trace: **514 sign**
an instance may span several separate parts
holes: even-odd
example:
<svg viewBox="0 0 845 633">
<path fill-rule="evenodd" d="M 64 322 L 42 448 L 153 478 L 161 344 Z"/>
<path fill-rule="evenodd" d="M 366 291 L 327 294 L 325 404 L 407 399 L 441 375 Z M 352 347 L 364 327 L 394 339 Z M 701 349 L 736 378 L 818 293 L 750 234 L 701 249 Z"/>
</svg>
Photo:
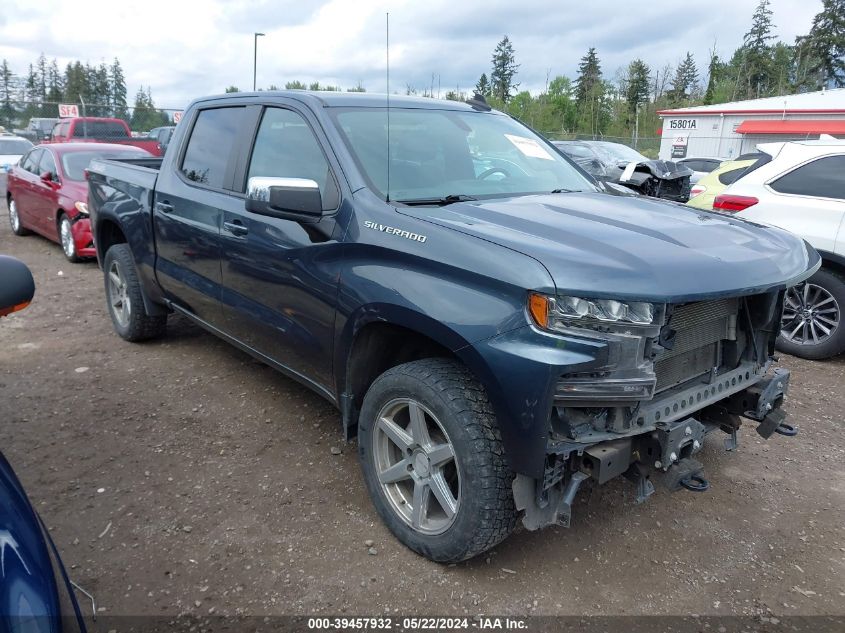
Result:
<svg viewBox="0 0 845 633">
<path fill-rule="evenodd" d="M 58 109 L 60 119 L 61 118 L 72 118 L 79 117 L 79 110 L 78 105 L 74 104 L 59 104 Z"/>
</svg>

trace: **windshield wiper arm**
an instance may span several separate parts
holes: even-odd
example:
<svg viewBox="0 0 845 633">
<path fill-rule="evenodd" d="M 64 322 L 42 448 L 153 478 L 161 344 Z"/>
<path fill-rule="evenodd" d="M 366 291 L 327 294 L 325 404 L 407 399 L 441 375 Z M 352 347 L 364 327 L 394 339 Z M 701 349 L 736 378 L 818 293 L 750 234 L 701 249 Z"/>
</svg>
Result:
<svg viewBox="0 0 845 633">
<path fill-rule="evenodd" d="M 575 190 L 563 188 L 558 188 L 553 190 L 549 193 L 555 194 L 562 193 L 570 193 L 579 192 L 582 190 Z"/>
<path fill-rule="evenodd" d="M 410 206 L 430 206 L 428 205 L 444 206 L 458 202 L 474 201 L 478 199 L 472 196 L 463 194 L 452 194 L 441 197 L 423 198 L 416 199 L 398 200 L 398 203 Z"/>
</svg>

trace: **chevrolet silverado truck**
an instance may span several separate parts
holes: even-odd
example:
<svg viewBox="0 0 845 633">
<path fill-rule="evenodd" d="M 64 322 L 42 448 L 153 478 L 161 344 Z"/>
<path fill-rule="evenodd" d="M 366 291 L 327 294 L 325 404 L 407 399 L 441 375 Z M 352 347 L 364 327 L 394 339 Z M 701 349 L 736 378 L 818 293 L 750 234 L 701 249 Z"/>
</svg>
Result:
<svg viewBox="0 0 845 633">
<path fill-rule="evenodd" d="M 814 274 L 821 261 L 812 247 L 786 231 L 650 198 L 611 195 L 543 138 L 478 98 L 464 103 L 407 97 L 292 91 L 236 94 L 198 99 L 188 108 L 163 159 L 94 160 L 89 167 L 89 208 L 110 318 L 119 337 L 135 342 L 163 335 L 169 313 L 178 313 L 319 393 L 338 408 L 346 438 L 356 438 L 364 482 L 380 517 L 403 544 L 434 561 L 453 562 L 475 556 L 504 540 L 520 519 L 528 529 L 569 524 L 580 485 L 600 485 L 621 475 L 631 481 L 641 502 L 661 484 L 671 489 L 706 490 L 709 483 L 696 457 L 710 432 L 724 432 L 726 448 L 735 450 L 741 419 L 750 420 L 763 437 L 795 434 L 782 409 L 790 372 L 772 366 L 785 290 Z"/>
</svg>

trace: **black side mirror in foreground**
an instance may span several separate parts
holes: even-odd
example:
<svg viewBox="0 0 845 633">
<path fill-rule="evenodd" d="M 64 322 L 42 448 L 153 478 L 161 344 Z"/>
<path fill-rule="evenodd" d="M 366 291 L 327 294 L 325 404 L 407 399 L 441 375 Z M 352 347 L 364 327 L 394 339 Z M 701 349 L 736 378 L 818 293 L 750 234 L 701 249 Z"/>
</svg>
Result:
<svg viewBox="0 0 845 633">
<path fill-rule="evenodd" d="M 0 317 L 4 316 L 23 309 L 30 303 L 34 295 L 35 289 L 34 281 L 31 272 L 23 262 L 12 257 L 0 255 Z"/>
</svg>

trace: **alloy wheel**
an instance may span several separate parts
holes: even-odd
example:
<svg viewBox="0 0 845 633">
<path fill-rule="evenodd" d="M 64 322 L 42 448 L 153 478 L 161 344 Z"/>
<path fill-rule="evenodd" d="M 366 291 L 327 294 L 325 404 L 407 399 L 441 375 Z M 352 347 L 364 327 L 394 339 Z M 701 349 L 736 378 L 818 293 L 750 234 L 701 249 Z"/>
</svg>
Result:
<svg viewBox="0 0 845 633">
<path fill-rule="evenodd" d="M 400 398 L 389 402 L 379 411 L 373 435 L 373 455 L 376 473 L 383 490 L 394 512 L 416 531 L 427 534 L 439 534 L 447 530 L 455 520 L 460 506 L 461 485 L 457 459 L 452 443 L 438 419 L 429 409 L 414 399 Z"/>
<path fill-rule="evenodd" d="M 9 200 L 9 213 L 10 223 L 13 230 L 16 234 L 20 229 L 20 220 L 17 209 L 15 200 Z"/>
<path fill-rule="evenodd" d="M 108 285 L 109 303 L 115 318 L 121 327 L 127 327 L 131 316 L 131 301 L 128 295 L 127 283 L 123 275 L 123 271 L 117 261 L 112 261 L 108 273 Z"/>
<path fill-rule="evenodd" d="M 784 302 L 784 307 L 781 323 L 781 336 L 787 341 L 800 345 L 818 345 L 829 340 L 840 323 L 841 310 L 834 296 L 823 287 L 809 282 L 805 282 L 787 290 Z"/>
<path fill-rule="evenodd" d="M 63 216 L 60 222 L 60 233 L 61 241 L 64 252 L 68 259 L 72 259 L 76 256 L 75 243 L 72 232 L 70 220 L 65 216 Z"/>
</svg>

